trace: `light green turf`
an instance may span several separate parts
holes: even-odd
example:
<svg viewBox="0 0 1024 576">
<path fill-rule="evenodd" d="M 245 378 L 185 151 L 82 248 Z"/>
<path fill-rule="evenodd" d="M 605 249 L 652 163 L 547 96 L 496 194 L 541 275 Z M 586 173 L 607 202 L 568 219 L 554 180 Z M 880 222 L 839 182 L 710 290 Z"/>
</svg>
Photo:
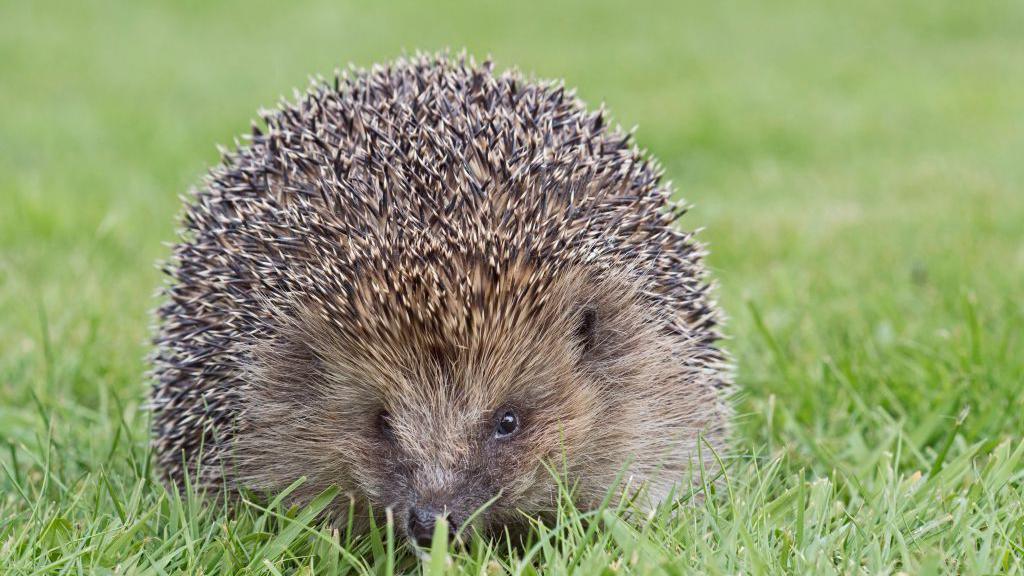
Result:
<svg viewBox="0 0 1024 576">
<path fill-rule="evenodd" d="M 248 567 L 250 573 L 420 570 L 412 556 L 393 552 L 385 530 L 357 543 L 303 524 L 313 514 L 251 508 L 235 518 L 172 498 L 154 483 L 146 452 L 143 359 L 153 293 L 160 280 L 153 261 L 166 255 L 182 193 L 218 158 L 214 143 L 230 144 L 256 113 L 317 73 L 351 61 L 364 65 L 417 48 L 465 47 L 544 77 L 564 77 L 593 106 L 603 101 L 663 163 L 683 196 L 696 205 L 683 225 L 704 228 L 725 309 L 741 387 L 735 450 L 723 489 L 697 506 L 628 525 L 611 509 L 587 516 L 569 511 L 524 554 L 490 549 L 479 539 L 449 562 L 440 550 L 422 569 L 486 573 L 761 573 L 1024 573 L 1024 37 L 1024 3 L 1017 1 L 836 1 L 612 2 L 477 2 L 463 8 L 449 2 L 320 4 L 184 1 L 173 3 L 5 0 L 0 9 L 0 574 L 211 573 Z"/>
</svg>

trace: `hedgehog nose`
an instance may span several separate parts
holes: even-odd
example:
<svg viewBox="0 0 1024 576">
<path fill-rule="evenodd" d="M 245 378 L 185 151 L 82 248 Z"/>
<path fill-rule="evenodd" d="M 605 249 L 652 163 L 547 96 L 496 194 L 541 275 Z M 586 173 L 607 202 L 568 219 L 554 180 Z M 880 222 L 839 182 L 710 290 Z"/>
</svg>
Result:
<svg viewBox="0 0 1024 576">
<path fill-rule="evenodd" d="M 407 527 L 409 536 L 419 547 L 427 548 L 431 546 L 432 538 L 438 518 L 444 518 L 448 523 L 449 536 L 454 536 L 454 528 L 447 513 L 432 507 L 426 507 L 414 506 L 410 509 Z"/>
</svg>

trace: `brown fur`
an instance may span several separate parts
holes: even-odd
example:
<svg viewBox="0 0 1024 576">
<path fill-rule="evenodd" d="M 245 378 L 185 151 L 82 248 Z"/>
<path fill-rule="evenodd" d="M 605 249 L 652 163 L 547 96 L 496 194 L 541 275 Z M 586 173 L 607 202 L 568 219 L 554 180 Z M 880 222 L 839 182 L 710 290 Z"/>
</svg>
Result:
<svg viewBox="0 0 1024 576">
<path fill-rule="evenodd" d="M 302 476 L 309 478 L 292 496 L 300 503 L 336 483 L 364 507 L 405 517 L 411 505 L 444 508 L 458 525 L 488 501 L 476 525 L 489 530 L 551 511 L 557 486 L 546 465 L 565 473 L 584 508 L 599 503 L 624 470 L 656 500 L 690 477 L 694 464 L 714 468 L 711 449 L 697 462 L 700 437 L 716 450 L 724 447 L 729 411 L 724 396 L 728 380 L 698 245 L 671 225 L 676 217 L 656 166 L 558 86 L 527 83 L 515 74 L 493 75 L 489 65 L 424 56 L 356 75 L 335 88 L 318 84 L 303 100 L 265 117 L 269 132 L 255 131 L 251 144 L 226 157 L 188 209 L 185 238 L 177 248 L 155 356 L 154 427 L 160 464 L 175 483 L 190 471 L 206 486 L 280 491 Z M 509 408 L 520 416 L 520 430 L 509 439 L 494 439 L 495 420 Z M 386 412 L 390 430 L 382 433 L 380 419 Z"/>
</svg>

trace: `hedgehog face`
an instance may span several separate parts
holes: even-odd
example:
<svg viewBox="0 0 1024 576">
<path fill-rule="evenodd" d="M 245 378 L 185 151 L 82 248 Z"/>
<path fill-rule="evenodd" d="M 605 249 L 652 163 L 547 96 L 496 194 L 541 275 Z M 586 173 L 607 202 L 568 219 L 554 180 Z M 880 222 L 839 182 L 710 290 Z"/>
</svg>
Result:
<svg viewBox="0 0 1024 576">
<path fill-rule="evenodd" d="M 400 393 L 384 393 L 372 437 L 371 459 L 353 466 L 366 473 L 359 480 L 362 493 L 377 495 L 378 505 L 390 507 L 401 530 L 418 545 L 429 545 L 437 517 L 445 517 L 451 530 L 494 532 L 551 510 L 558 488 L 549 467 L 556 467 L 560 454 L 577 454 L 584 436 L 590 432 L 592 416 L 600 411 L 596 391 L 576 369 L 579 344 L 571 324 L 580 322 L 572 314 L 541 327 L 523 327 L 523 332 L 508 341 L 471 340 L 466 347 L 420 354 L 418 358 L 429 358 L 425 372 L 412 377 L 409 386 L 391 387 Z"/>
<path fill-rule="evenodd" d="M 656 478 L 656 468 L 677 474 L 693 455 L 699 428 L 706 427 L 709 414 L 695 408 L 709 400 L 696 388 L 683 395 L 687 382 L 700 377 L 679 360 L 678 338 L 669 335 L 627 280 L 606 277 L 598 280 L 580 271 L 541 286 L 515 281 L 516 275 L 490 278 L 478 289 L 482 310 L 440 306 L 437 315 L 399 323 L 396 316 L 406 317 L 396 301 L 385 301 L 367 317 L 391 316 L 381 324 L 356 327 L 333 323 L 328 310 L 305 307 L 287 318 L 277 336 L 254 348 L 249 380 L 251 388 L 234 448 L 238 480 L 250 488 L 279 491 L 304 475 L 309 479 L 294 494 L 300 503 L 332 484 L 343 486 L 362 510 L 391 511 L 397 528 L 416 544 L 429 544 L 437 517 L 446 517 L 451 530 L 496 532 L 548 514 L 556 504 L 559 476 L 572 486 L 579 505 L 587 507 L 601 501 L 625 470 L 661 493 L 680 478 Z M 525 298 L 540 303 L 529 310 L 514 307 Z M 430 307 L 421 298 L 416 306 Z"/>
</svg>

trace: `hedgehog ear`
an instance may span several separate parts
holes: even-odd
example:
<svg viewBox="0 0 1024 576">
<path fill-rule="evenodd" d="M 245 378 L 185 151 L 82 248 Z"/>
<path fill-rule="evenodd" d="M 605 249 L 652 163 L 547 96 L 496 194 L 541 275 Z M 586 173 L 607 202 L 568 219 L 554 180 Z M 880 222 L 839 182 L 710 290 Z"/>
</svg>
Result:
<svg viewBox="0 0 1024 576">
<path fill-rule="evenodd" d="M 576 325 L 574 333 L 574 337 L 581 347 L 582 354 L 586 354 L 592 351 L 596 343 L 596 333 L 598 317 L 597 310 L 593 305 L 586 305 L 581 307 L 576 319 Z"/>
</svg>

